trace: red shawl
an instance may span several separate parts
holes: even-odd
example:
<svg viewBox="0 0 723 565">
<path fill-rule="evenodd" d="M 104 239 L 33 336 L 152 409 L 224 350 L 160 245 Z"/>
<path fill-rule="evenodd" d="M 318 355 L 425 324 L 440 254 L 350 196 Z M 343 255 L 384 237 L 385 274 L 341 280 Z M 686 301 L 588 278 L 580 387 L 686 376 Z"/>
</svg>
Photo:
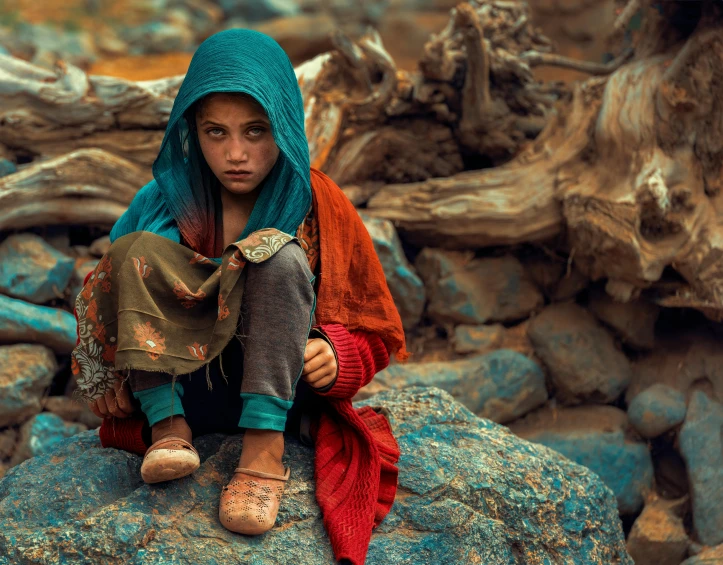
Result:
<svg viewBox="0 0 723 565">
<path fill-rule="evenodd" d="M 349 331 L 362 330 L 378 335 L 384 342 L 390 354 L 395 354 L 400 361 L 408 357 L 405 347 L 405 337 L 400 317 L 387 285 L 384 273 L 370 237 L 355 208 L 338 186 L 322 172 L 312 168 L 311 173 L 314 207 L 320 234 L 320 280 L 317 299 L 316 316 L 318 324 L 339 323 Z"/>
<path fill-rule="evenodd" d="M 316 441 L 316 494 L 337 560 L 348 559 L 355 565 L 364 563 L 373 526 L 377 526 L 390 510 L 396 493 L 399 450 L 385 417 L 369 409 L 354 410 L 350 399 L 373 377 L 373 371 L 359 372 L 359 382 L 352 378 L 353 370 L 348 370 L 340 351 L 342 343 L 348 342 L 345 336 L 368 333 L 380 337 L 389 354 L 396 354 L 399 359 L 406 359 L 405 338 L 400 317 L 388 288 L 383 270 L 370 237 L 355 208 L 336 184 L 324 174 L 311 168 L 314 206 L 320 233 L 320 281 L 318 290 L 316 314 L 317 322 L 329 335 L 339 357 L 339 375 L 335 384 L 324 396 L 328 397 L 331 410 L 321 414 Z M 364 359 L 363 344 L 357 344 L 360 356 Z M 384 367 L 376 365 L 374 371 Z"/>
</svg>

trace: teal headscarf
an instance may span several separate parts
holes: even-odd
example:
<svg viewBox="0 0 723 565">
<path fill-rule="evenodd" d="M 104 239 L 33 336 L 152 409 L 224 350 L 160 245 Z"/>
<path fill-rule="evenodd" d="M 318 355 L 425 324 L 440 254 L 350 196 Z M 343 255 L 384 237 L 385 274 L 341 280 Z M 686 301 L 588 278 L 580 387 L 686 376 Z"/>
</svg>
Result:
<svg viewBox="0 0 723 565">
<path fill-rule="evenodd" d="M 111 241 L 134 231 L 150 231 L 177 242 L 184 241 L 188 246 L 210 258 L 220 257 L 222 250 L 220 239 L 220 199 L 216 180 L 203 159 L 195 134 L 190 133 L 186 116 L 193 103 L 212 92 L 235 92 L 250 95 L 262 105 L 270 121 L 273 137 L 280 150 L 279 158 L 264 182 L 248 223 L 238 240 L 259 229 L 272 227 L 293 235 L 307 213 L 311 203 L 310 158 L 304 127 L 303 101 L 292 65 L 283 49 L 270 37 L 252 30 L 230 29 L 209 37 L 197 49 L 175 100 L 159 153 L 152 167 L 154 179 L 139 191 L 127 210 L 114 226 L 110 235 Z"/>
</svg>

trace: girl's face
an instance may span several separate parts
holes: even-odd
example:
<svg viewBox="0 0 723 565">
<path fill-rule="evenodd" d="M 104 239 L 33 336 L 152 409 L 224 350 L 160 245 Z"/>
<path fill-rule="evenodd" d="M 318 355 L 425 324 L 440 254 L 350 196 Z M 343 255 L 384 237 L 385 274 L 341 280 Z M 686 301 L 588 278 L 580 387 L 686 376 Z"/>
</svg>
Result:
<svg viewBox="0 0 723 565">
<path fill-rule="evenodd" d="M 251 98 L 232 93 L 214 93 L 204 99 L 196 116 L 196 128 L 201 149 L 206 161 L 214 174 L 228 191 L 235 194 L 247 194 L 253 192 L 267 176 L 277 161 L 280 151 L 274 140 L 269 121 L 260 104 Z"/>
</svg>

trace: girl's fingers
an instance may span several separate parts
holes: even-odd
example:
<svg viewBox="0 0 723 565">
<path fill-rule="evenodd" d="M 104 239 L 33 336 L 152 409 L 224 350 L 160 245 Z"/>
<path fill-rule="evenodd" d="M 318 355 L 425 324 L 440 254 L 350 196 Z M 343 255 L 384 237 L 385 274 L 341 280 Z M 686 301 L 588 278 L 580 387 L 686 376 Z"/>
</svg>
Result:
<svg viewBox="0 0 723 565">
<path fill-rule="evenodd" d="M 109 414 L 106 403 L 105 397 L 101 397 L 96 400 L 96 406 L 100 414 L 98 414 L 101 418 L 105 418 L 109 416 Z"/>
<path fill-rule="evenodd" d="M 125 413 L 119 408 L 116 398 L 116 394 L 114 389 L 111 389 L 106 392 L 105 397 L 104 396 L 107 409 L 110 415 L 120 417 L 124 417 Z"/>
<path fill-rule="evenodd" d="M 310 360 L 319 354 L 323 349 L 326 344 L 325 340 L 317 338 L 307 340 L 307 345 L 305 349 L 304 360 L 305 362 Z"/>
<path fill-rule="evenodd" d="M 124 415 L 129 415 L 134 411 L 131 399 L 129 387 L 127 383 L 120 380 L 117 380 L 114 384 L 115 396 L 119 409 L 123 411 Z"/>
<path fill-rule="evenodd" d="M 335 378 L 335 374 L 322 369 L 310 374 L 307 378 L 307 382 L 314 388 L 322 388 L 326 386 L 332 382 Z"/>
<path fill-rule="evenodd" d="M 319 354 L 312 358 L 304 364 L 303 374 L 307 375 L 312 373 L 318 370 L 328 363 L 329 359 L 323 354 Z"/>
<path fill-rule="evenodd" d="M 97 416 L 101 418 L 104 418 L 103 414 L 99 411 L 97 400 L 93 401 L 89 405 L 90 410 Z"/>
</svg>

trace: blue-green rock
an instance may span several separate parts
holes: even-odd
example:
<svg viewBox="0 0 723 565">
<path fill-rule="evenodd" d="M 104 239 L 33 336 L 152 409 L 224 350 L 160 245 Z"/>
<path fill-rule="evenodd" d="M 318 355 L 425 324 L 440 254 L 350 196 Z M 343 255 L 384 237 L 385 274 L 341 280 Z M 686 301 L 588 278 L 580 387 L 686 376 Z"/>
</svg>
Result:
<svg viewBox="0 0 723 565">
<path fill-rule="evenodd" d="M 424 308 L 426 298 L 424 284 L 406 259 L 401 243 L 393 224 L 389 221 L 360 214 L 373 242 L 376 251 L 382 265 L 389 288 L 405 328 L 410 329 L 416 326 L 420 321 Z"/>
<path fill-rule="evenodd" d="M 615 493 L 620 513 L 624 515 L 636 514 L 642 508 L 645 494 L 652 489 L 654 472 L 651 456 L 646 444 L 626 438 L 627 420 L 625 412 L 610 406 L 585 406 L 572 408 L 538 410 L 521 421 L 510 426 L 513 432 L 528 440 L 548 446 L 573 461 L 588 468 L 599 476 L 606 485 Z"/>
<path fill-rule="evenodd" d="M 38 304 L 43 303 L 62 296 L 69 283 L 74 271 L 75 261 L 52 247 L 39 236 L 29 233 L 8 236 L 0 245 L 0 293 Z"/>
<path fill-rule="evenodd" d="M 428 315 L 438 323 L 471 324 L 482 324 L 492 322 L 510 322 L 527 318 L 530 313 L 543 305 L 544 299 L 541 293 L 531 280 L 518 259 L 510 255 L 502 257 L 474 259 L 470 254 L 427 248 L 420 253 L 414 264 L 424 282 L 429 300 Z"/>
<path fill-rule="evenodd" d="M 549 306 L 531 320 L 528 326 L 528 335 L 536 354 L 547 367 L 556 390 L 556 398 L 566 404 L 579 404 L 584 402 L 607 403 L 614 401 L 624 392 L 632 377 L 631 365 L 624 353 L 617 348 L 611 335 L 588 311 L 573 303 L 557 303 Z"/>
<path fill-rule="evenodd" d="M 446 391 L 477 415 L 501 423 L 512 421 L 545 403 L 548 397 L 544 375 L 538 364 L 523 355 L 511 350 L 502 349 L 464 360 L 443 362 L 394 364 L 378 374 L 373 381 L 378 385 L 394 389 L 401 389 L 417 386 L 435 387 Z"/>
<path fill-rule="evenodd" d="M 35 305 L 21 300 L 10 298 L 0 294 L 0 342 L 7 343 L 37 343 L 46 345 L 57 353 L 66 354 L 71 352 L 75 346 L 77 339 L 77 324 L 74 316 L 70 312 L 61 309 Z"/>
<path fill-rule="evenodd" d="M 21 427 L 19 443 L 10 464 L 16 465 L 29 458 L 53 452 L 61 441 L 87 430 L 86 425 L 75 423 L 67 423 L 58 416 L 49 412 L 43 412 L 35 416 Z"/>
<path fill-rule="evenodd" d="M 391 512 L 373 535 L 366 563 L 391 565 L 450 564 L 520 565 L 524 563 L 597 565 L 631 565 L 612 494 L 593 473 L 547 449 L 514 437 L 507 429 L 477 417 L 440 390 L 416 389 L 380 394 L 366 403 L 386 411 L 401 449 L 398 497 Z M 229 480 L 240 453 L 241 437 L 205 436 L 195 441 L 203 463 L 194 475 L 168 484 L 144 485 L 139 474 L 141 457 L 112 449 L 100 449 L 96 432 L 87 432 L 60 443 L 53 453 L 32 459 L 10 470 L 0 482 L 0 565 L 101 564 L 118 565 L 277 564 L 331 565 L 334 561 L 314 496 L 313 451 L 289 438 L 285 457 L 292 470 L 274 530 L 259 537 L 244 537 L 225 530 L 218 521 L 218 499 L 223 485 Z"/>
<path fill-rule="evenodd" d="M 711 399 L 703 391 L 695 390 L 690 399 L 685 422 L 679 434 L 680 451 L 686 463 L 692 495 L 693 519 L 694 530 L 700 542 L 706 545 L 715 545 L 723 543 L 723 405 Z"/>
<path fill-rule="evenodd" d="M 42 345 L 19 344 L 21 345 L 0 346 L 0 428 L 21 423 L 31 416 L 40 412 L 42 408 L 40 402 L 46 390 L 50 385 L 58 369 L 56 359 L 53 351 Z"/>
<path fill-rule="evenodd" d="M 684 394 L 669 386 L 661 384 L 654 384 L 633 399 L 628 408 L 628 416 L 631 424 L 644 438 L 655 438 L 683 422 L 686 412 L 686 403 Z"/>
<path fill-rule="evenodd" d="M 18 170 L 15 164 L 7 159 L 2 158 L 0 161 L 0 178 L 14 173 Z M 2 52 L 2 47 L 0 47 L 0 54 L 7 54 Z"/>
</svg>

